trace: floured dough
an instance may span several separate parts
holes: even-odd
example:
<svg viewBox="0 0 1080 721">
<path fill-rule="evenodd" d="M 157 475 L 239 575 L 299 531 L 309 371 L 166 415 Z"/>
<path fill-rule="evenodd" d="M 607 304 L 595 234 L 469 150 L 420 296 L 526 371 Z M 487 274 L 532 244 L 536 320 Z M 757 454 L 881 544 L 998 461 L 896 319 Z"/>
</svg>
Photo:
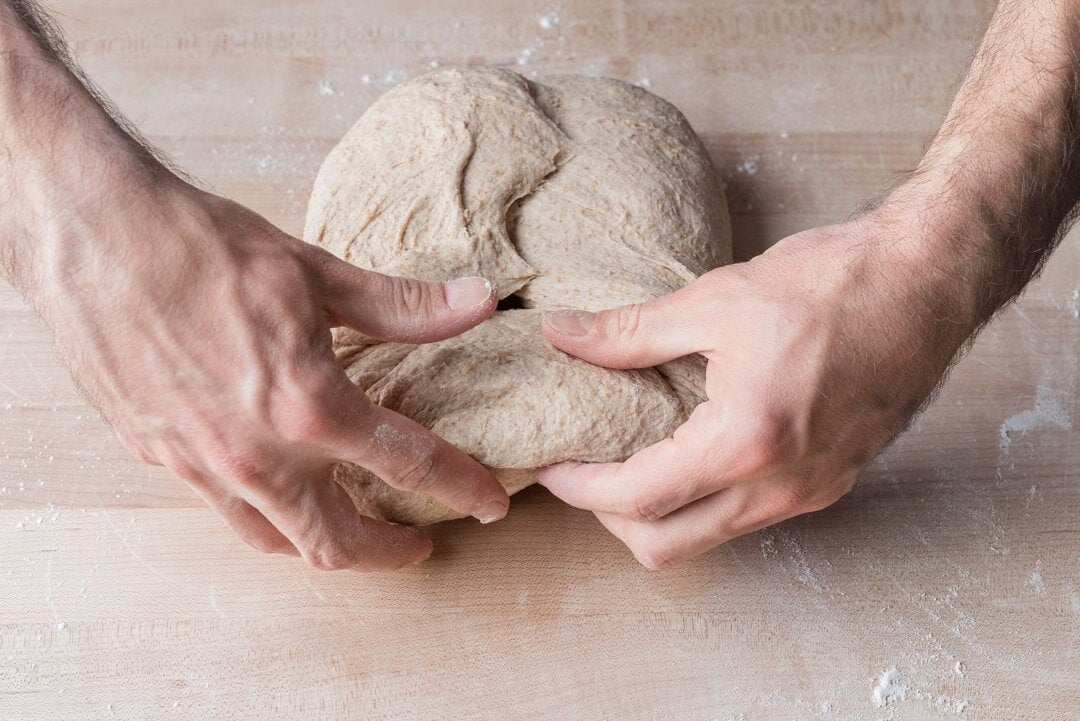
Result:
<svg viewBox="0 0 1080 721">
<path fill-rule="evenodd" d="M 615 461 L 670 435 L 703 397 L 704 363 L 697 355 L 638 372 L 596 367 L 554 349 L 539 332 L 542 313 L 556 308 L 600 309 L 647 300 L 674 291 L 710 269 L 730 261 L 730 228 L 721 185 L 705 150 L 681 114 L 671 105 L 639 88 L 611 79 L 559 76 L 531 82 L 507 70 L 473 69 L 432 72 L 395 88 L 374 103 L 323 161 L 308 208 L 304 238 L 357 265 L 389 274 L 439 281 L 479 275 L 494 281 L 507 309 L 459 337 L 424 345 L 381 343 L 344 328 L 335 332 L 335 353 L 348 374 L 375 402 L 409 416 L 488 466 L 511 494 L 534 481 L 533 469 L 564 460 Z M 423 525 L 461 515 L 428 498 L 396 491 L 362 468 L 342 463 L 336 475 L 364 513 L 391 520 Z"/>
</svg>

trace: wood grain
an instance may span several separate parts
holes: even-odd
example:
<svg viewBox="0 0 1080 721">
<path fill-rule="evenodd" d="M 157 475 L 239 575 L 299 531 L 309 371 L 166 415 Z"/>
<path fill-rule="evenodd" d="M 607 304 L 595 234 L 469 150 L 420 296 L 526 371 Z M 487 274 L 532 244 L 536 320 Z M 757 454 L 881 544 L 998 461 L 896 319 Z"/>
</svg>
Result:
<svg viewBox="0 0 1080 721">
<path fill-rule="evenodd" d="M 870 467 L 854 491 L 834 507 L 737 540 L 677 569 L 648 573 L 588 515 L 565 507 L 538 488 L 519 495 L 507 520 L 487 528 L 465 520 L 435 527 L 436 556 L 422 566 L 392 575 L 325 574 L 247 549 L 179 481 L 127 458 L 112 433 L 80 396 L 57 358 L 48 331 L 8 286 L 0 286 L 0 719 L 672 719 L 738 721 L 810 719 L 1072 719 L 1080 685 L 1080 253 L 1080 236 L 1072 234 L 1019 304 L 1000 314 L 957 367 L 934 406 Z M 250 205 L 292 233 L 300 231 L 308 191 L 322 156 L 379 93 L 432 65 L 491 63 L 533 72 L 602 73 L 645 84 L 686 111 L 727 181 L 740 258 L 748 257 L 795 230 L 841 219 L 911 166 L 942 114 L 992 2 L 842 0 L 502 3 L 483 0 L 377 3 L 193 2 L 65 0 L 54 5 L 87 71 L 151 139 L 206 185 Z M 872 692 L 882 672 L 896 668 L 908 695 L 876 707 Z"/>
</svg>

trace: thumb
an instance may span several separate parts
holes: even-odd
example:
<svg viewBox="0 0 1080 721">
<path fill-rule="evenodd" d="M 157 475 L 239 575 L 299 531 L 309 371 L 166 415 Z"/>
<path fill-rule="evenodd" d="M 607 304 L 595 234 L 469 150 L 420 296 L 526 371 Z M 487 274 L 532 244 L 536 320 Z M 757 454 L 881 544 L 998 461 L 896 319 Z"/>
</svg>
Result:
<svg viewBox="0 0 1080 721">
<path fill-rule="evenodd" d="M 699 303 L 695 302 L 696 292 L 693 284 L 676 292 L 644 303 L 628 305 L 594 313 L 576 310 L 555 311 L 544 317 L 542 328 L 546 337 L 561 350 L 595 364 L 615 368 L 643 368 L 652 366 L 703 350 L 705 329 L 700 322 Z"/>
<path fill-rule="evenodd" d="M 345 325 L 373 338 L 389 341 L 408 342 L 430 342 L 457 335 L 481 322 L 491 315 L 498 301 L 495 285 L 480 277 L 461 278 L 444 283 L 423 281 L 387 275 L 363 269 L 332 257 L 319 269 L 325 303 L 335 325 Z"/>
</svg>

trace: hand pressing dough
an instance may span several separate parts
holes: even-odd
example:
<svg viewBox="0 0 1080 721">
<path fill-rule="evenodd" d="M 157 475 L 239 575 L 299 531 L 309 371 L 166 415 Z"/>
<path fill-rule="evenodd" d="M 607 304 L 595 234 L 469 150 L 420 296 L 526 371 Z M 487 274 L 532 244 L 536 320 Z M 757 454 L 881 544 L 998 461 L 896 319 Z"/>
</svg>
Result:
<svg viewBox="0 0 1080 721">
<path fill-rule="evenodd" d="M 617 461 L 672 434 L 703 398 L 704 360 L 696 355 L 644 370 L 622 371 L 596 367 L 554 349 L 539 332 L 542 313 L 559 308 L 601 309 L 646 301 L 678 289 L 706 271 L 730 261 L 730 227 L 722 186 L 702 145 L 677 108 L 641 89 L 612 79 L 558 76 L 531 82 L 512 72 L 490 68 L 433 72 L 397 87 L 375 102 L 323 161 L 310 199 L 304 237 L 350 263 L 385 273 L 435 281 L 480 275 L 496 283 L 500 297 L 519 308 L 497 311 L 491 319 L 453 339 L 422 345 L 384 343 L 343 328 L 335 331 L 337 361 L 374 402 L 409 416 L 488 466 L 511 494 L 534 482 L 533 469 L 566 460 Z M 335 475 L 364 513 L 420 526 L 462 515 L 426 497 L 397 491 L 359 467 L 341 463 Z M 376 438 L 393 447 L 394 438 Z"/>
</svg>

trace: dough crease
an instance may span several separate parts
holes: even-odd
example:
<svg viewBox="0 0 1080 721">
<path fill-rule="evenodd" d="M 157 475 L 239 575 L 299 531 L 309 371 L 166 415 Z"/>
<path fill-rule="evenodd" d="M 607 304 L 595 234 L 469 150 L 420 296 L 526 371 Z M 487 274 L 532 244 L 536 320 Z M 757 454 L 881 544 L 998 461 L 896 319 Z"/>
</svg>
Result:
<svg viewBox="0 0 1080 721">
<path fill-rule="evenodd" d="M 375 402 L 410 417 L 487 465 L 511 494 L 535 481 L 534 469 L 565 460 L 596 462 L 623 460 L 637 450 L 670 436 L 704 397 L 704 358 L 691 356 L 646 369 L 622 371 L 596 367 L 553 348 L 539 331 L 543 313 L 560 308 L 600 309 L 645 301 L 675 291 L 705 272 L 730 261 L 730 224 L 721 184 L 706 151 L 681 114 L 667 102 L 639 88 L 612 79 L 557 75 L 533 82 L 506 70 L 478 68 L 432 72 L 392 89 L 369 108 L 325 159 L 314 185 L 305 226 L 305 239 L 360 267 L 423 280 L 443 281 L 464 276 L 484 276 L 496 284 L 501 301 L 508 298 L 521 307 L 497 311 L 491 319 L 452 339 L 421 345 L 382 342 L 345 328 L 334 330 L 335 356 L 348 375 Z M 385 519 L 421 525 L 461 516 L 430 498 L 395 490 L 362 468 L 342 462 L 334 474 L 363 512 Z"/>
</svg>

